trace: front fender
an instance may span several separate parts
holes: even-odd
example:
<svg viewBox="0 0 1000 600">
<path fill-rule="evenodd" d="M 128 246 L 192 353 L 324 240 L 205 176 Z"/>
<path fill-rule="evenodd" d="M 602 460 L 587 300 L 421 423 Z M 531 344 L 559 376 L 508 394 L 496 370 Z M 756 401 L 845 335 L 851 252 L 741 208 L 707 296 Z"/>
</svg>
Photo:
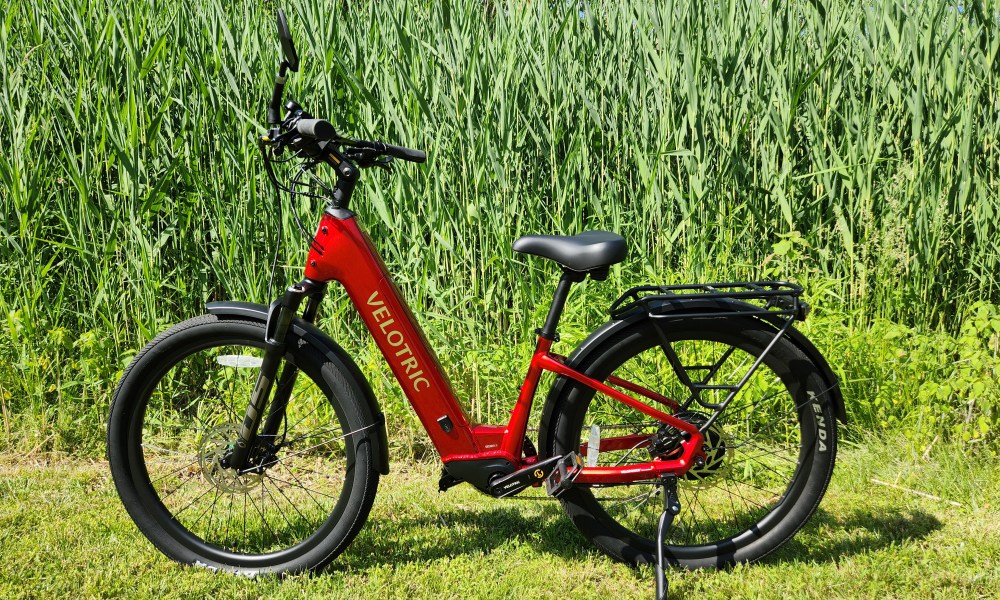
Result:
<svg viewBox="0 0 1000 600">
<path fill-rule="evenodd" d="M 590 354 L 600 347 L 604 341 L 612 337 L 622 330 L 644 319 L 650 318 L 645 308 L 639 307 L 618 318 L 611 320 L 593 332 L 577 346 L 565 363 L 572 368 L 578 368 Z M 800 332 L 794 328 L 789 328 L 786 335 L 819 369 L 829 391 L 827 396 L 832 403 L 837 419 L 844 423 L 848 422 L 845 405 L 838 379 L 826 360 L 814 345 Z M 717 310 L 739 312 L 746 304 L 737 300 L 724 299 L 704 299 L 674 300 L 656 307 L 657 312 L 681 314 L 685 312 L 698 313 Z M 546 432 L 558 399 L 567 380 L 561 376 L 554 383 L 548 395 L 541 419 L 540 432 Z M 771 326 L 777 333 L 783 321 L 780 317 L 770 318 L 764 316 L 755 318 Z"/>
<path fill-rule="evenodd" d="M 367 380 L 356 364 L 346 351 L 316 326 L 296 317 L 291 326 L 294 333 L 318 350 L 331 358 L 345 365 L 357 384 L 367 402 L 372 414 L 379 423 L 376 450 L 375 462 L 381 474 L 389 474 L 389 458 L 387 434 L 384 415 Z M 268 307 L 254 303 L 234 301 L 207 302 L 206 308 L 209 313 L 224 318 L 239 318 L 252 320 L 267 324 Z"/>
</svg>

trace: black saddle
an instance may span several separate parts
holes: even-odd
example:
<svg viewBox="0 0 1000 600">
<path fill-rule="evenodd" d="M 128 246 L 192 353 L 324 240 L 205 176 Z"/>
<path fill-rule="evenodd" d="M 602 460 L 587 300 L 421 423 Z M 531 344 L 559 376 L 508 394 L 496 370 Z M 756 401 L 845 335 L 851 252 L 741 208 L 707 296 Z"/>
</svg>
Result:
<svg viewBox="0 0 1000 600">
<path fill-rule="evenodd" d="M 627 254 L 627 246 L 624 238 L 612 232 L 604 231 L 589 231 L 573 236 L 537 235 L 522 236 L 513 243 L 513 251 L 535 255 L 553 260 L 566 268 L 577 272 L 606 271 L 609 266 L 623 261 Z"/>
</svg>

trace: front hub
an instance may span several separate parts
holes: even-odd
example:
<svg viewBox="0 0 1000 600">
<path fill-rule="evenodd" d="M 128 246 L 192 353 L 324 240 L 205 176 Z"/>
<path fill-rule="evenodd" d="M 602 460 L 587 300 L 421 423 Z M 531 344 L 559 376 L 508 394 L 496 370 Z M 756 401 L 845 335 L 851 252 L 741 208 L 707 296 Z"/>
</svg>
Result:
<svg viewBox="0 0 1000 600">
<path fill-rule="evenodd" d="M 199 464 L 205 478 L 221 492 L 231 494 L 243 494 L 260 485 L 266 468 L 274 464 L 275 460 L 272 452 L 263 452 L 258 448 L 252 453 L 246 469 L 240 472 L 228 466 L 228 460 L 239 430 L 239 425 L 235 423 L 228 423 L 212 429 L 203 438 L 199 448 Z"/>
</svg>

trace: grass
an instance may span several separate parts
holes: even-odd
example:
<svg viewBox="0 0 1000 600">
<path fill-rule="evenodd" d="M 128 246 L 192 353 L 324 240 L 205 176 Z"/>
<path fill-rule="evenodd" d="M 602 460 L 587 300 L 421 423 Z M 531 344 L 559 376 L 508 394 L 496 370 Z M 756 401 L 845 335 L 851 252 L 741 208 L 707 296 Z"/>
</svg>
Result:
<svg viewBox="0 0 1000 600">
<path fill-rule="evenodd" d="M 570 525 L 555 502 L 541 500 L 492 500 L 463 485 L 441 495 L 436 490 L 437 466 L 426 462 L 409 463 L 397 456 L 391 474 L 383 479 L 372 515 L 361 534 L 327 571 L 316 576 L 251 580 L 178 566 L 159 554 L 136 530 L 117 499 L 106 464 L 61 458 L 0 456 L 0 525 L 6 533 L 0 545 L 5 560 L 0 563 L 0 593 L 9 598 L 52 597 L 235 597 L 239 598 L 358 597 L 651 597 L 654 584 L 651 569 L 635 570 L 616 563 L 596 551 Z M 964 454 L 953 446 L 922 454 L 900 440 L 888 439 L 870 448 L 848 447 L 843 450 L 832 485 L 817 514 L 789 544 L 762 563 L 721 572 L 670 572 L 671 588 L 676 595 L 702 594 L 711 597 L 938 597 L 991 598 L 1000 594 L 1000 472 L 990 461 Z M 872 483 L 873 478 L 937 495 L 961 507 Z"/>
</svg>

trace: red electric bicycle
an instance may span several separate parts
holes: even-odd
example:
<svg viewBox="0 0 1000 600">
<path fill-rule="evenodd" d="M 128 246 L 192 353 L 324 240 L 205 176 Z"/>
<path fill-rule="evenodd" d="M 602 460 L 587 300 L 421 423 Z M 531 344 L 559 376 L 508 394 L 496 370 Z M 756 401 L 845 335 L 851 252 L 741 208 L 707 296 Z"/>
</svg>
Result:
<svg viewBox="0 0 1000 600">
<path fill-rule="evenodd" d="M 573 236 L 530 235 L 516 240 L 512 249 L 554 261 L 563 271 L 508 424 L 488 425 L 471 422 L 350 204 L 361 169 L 401 160 L 423 163 L 425 153 L 379 142 L 348 139 L 292 101 L 280 108 L 286 73 L 299 65 L 283 13 L 278 11 L 278 28 L 284 54 L 267 114 L 271 128 L 259 141 L 271 182 L 280 189 L 301 193 L 303 177 L 320 164 L 331 166 L 337 177 L 310 247 L 304 278 L 268 307 L 244 302 L 209 302 L 206 314 L 176 325 L 153 339 L 129 365 L 114 394 L 108 425 L 108 454 L 116 487 L 131 517 L 158 549 L 180 562 L 244 573 L 288 573 L 321 568 L 344 550 L 363 526 L 373 502 L 380 475 L 388 472 L 387 431 L 378 400 L 354 360 L 313 324 L 329 281 L 340 282 L 372 335 L 444 463 L 440 490 L 465 482 L 498 499 L 538 486 L 558 497 L 575 527 L 612 558 L 635 564 L 719 567 L 762 558 L 791 538 L 815 511 L 831 477 L 836 453 L 837 420 L 846 417 L 837 379 L 815 347 L 791 325 L 808 313 L 799 286 L 783 282 L 633 287 L 610 306 L 611 318 L 565 358 L 551 351 L 561 313 L 574 282 L 606 278 L 610 266 L 626 259 L 626 240 L 612 232 L 592 231 Z M 536 445 L 526 436 L 530 411 L 542 371 L 557 375 L 544 403 Z M 302 164 L 288 185 L 278 180 L 274 166 L 284 152 Z"/>
</svg>

